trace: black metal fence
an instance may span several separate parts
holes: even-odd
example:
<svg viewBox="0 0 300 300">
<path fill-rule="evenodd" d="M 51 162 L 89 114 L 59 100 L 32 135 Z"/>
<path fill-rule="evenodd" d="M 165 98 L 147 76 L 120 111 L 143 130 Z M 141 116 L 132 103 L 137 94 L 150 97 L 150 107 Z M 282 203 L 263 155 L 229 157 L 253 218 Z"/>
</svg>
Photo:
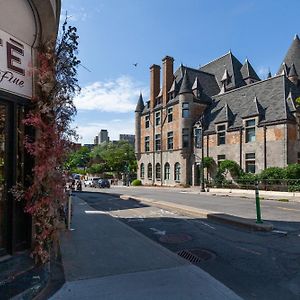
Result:
<svg viewBox="0 0 300 300">
<path fill-rule="evenodd" d="M 206 181 L 206 186 L 209 187 L 237 189 L 248 189 L 255 190 L 255 183 L 258 182 L 258 186 L 259 190 L 273 191 L 292 192 L 300 192 L 300 179 L 278 179 L 256 180 L 233 179 L 231 179 L 233 180 L 225 180 L 221 181 L 211 180 Z"/>
</svg>

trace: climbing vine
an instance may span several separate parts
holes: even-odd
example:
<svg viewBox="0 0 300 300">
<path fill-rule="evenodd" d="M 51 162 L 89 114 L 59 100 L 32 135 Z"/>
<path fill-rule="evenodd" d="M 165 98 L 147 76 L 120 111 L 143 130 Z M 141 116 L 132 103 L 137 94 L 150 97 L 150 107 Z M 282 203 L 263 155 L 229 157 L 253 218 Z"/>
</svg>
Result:
<svg viewBox="0 0 300 300">
<path fill-rule="evenodd" d="M 30 110 L 24 120 L 24 124 L 33 129 L 34 134 L 25 136 L 25 148 L 34 161 L 33 174 L 28 185 L 22 188 L 22 192 L 15 193 L 16 197 L 24 199 L 26 203 L 24 210 L 32 216 L 34 245 L 32 254 L 35 259 L 36 263 L 46 263 L 50 257 L 50 250 L 57 237 L 57 232 L 59 221 L 59 211 L 66 200 L 64 171 L 62 167 L 65 159 L 72 145 L 71 139 L 76 137 L 76 133 L 71 127 L 71 123 L 76 112 L 73 99 L 80 89 L 77 79 L 77 68 L 80 63 L 77 57 L 78 37 L 76 27 L 67 26 L 67 18 L 56 42 L 49 41 L 39 46 L 37 67 L 34 71 L 38 87 L 36 95 L 32 100 Z"/>
</svg>

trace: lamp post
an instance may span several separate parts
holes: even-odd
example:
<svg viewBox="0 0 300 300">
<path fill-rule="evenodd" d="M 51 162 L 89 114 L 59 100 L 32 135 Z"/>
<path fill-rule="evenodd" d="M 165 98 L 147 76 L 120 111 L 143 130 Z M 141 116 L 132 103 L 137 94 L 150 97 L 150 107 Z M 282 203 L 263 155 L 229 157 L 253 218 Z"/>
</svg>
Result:
<svg viewBox="0 0 300 300">
<path fill-rule="evenodd" d="M 197 127 L 195 133 L 196 140 L 195 143 L 196 148 L 200 148 L 201 146 L 201 155 L 200 174 L 200 190 L 201 192 L 205 192 L 204 181 L 204 165 L 203 161 L 204 157 L 204 143 L 203 139 L 204 135 L 203 133 L 204 123 L 204 119 L 203 114 L 200 119 L 196 124 Z M 196 154 L 194 155 L 197 157 L 198 157 Z M 200 135 L 199 133 L 200 130 Z M 199 142 L 200 139 L 200 144 Z"/>
</svg>

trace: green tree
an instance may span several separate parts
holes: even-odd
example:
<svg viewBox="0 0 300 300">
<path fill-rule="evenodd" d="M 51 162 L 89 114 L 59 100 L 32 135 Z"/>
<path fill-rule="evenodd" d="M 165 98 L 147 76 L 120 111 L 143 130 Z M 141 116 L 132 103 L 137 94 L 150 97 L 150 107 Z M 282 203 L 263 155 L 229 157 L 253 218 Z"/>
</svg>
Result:
<svg viewBox="0 0 300 300">
<path fill-rule="evenodd" d="M 81 168 L 85 168 L 87 167 L 90 160 L 90 151 L 88 147 L 84 147 L 84 146 L 78 150 L 71 153 L 65 163 L 65 168 L 71 171 L 71 173 L 74 169 Z"/>
</svg>

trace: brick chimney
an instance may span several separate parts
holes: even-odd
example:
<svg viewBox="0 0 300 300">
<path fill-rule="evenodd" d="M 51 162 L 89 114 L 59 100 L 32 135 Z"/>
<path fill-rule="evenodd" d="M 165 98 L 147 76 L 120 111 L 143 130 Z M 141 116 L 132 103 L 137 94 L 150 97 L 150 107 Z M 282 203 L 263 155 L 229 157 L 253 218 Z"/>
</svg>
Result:
<svg viewBox="0 0 300 300">
<path fill-rule="evenodd" d="M 150 68 L 150 109 L 153 109 L 155 104 L 155 99 L 158 94 L 159 94 L 160 90 L 160 66 L 158 65 L 153 64 Z"/>
<path fill-rule="evenodd" d="M 166 57 L 162 59 L 163 65 L 163 76 L 162 81 L 163 79 L 163 88 L 162 86 L 163 92 L 163 103 L 164 107 L 167 103 L 168 99 L 168 92 L 170 89 L 172 85 L 174 79 L 173 74 L 173 66 L 174 58 L 169 56 L 166 56 Z"/>
</svg>

